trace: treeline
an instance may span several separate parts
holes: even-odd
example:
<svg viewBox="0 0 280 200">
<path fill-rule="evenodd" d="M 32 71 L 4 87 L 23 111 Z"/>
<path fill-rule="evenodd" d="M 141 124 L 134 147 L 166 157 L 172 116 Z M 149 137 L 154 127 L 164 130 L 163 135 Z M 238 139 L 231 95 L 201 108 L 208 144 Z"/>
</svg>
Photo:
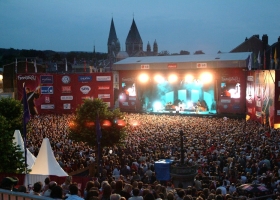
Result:
<svg viewBox="0 0 280 200">
<path fill-rule="evenodd" d="M 42 51 L 38 50 L 32 50 L 34 49 L 28 50 L 23 49 L 21 50 L 12 48 L 8 49 L 0 48 L 0 66 L 2 66 L 8 64 L 12 62 L 15 62 L 16 59 L 20 60 L 25 59 L 35 59 L 35 58 L 42 61 L 43 62 L 58 62 L 67 59 L 68 62 L 74 63 L 74 59 L 77 62 L 95 62 L 95 61 L 107 59 L 107 53 L 94 52 L 81 52 L 77 51 L 65 52 L 58 52 L 50 50 L 46 50 Z"/>
</svg>

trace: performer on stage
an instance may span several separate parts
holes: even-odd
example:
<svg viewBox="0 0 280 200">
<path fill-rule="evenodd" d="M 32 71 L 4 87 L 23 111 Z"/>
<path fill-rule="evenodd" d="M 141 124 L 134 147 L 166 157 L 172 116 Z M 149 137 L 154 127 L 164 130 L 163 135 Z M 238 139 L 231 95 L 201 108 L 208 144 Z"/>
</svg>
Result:
<svg viewBox="0 0 280 200">
<path fill-rule="evenodd" d="M 195 107 L 195 111 L 198 115 L 199 112 L 199 108 L 201 107 L 201 104 L 199 100 L 198 101 Z"/>
</svg>

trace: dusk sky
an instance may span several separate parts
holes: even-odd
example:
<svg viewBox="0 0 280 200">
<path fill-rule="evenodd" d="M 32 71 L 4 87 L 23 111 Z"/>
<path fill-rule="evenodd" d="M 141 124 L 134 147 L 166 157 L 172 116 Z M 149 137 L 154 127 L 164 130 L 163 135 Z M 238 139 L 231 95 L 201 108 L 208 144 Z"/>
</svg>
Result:
<svg viewBox="0 0 280 200">
<path fill-rule="evenodd" d="M 121 50 L 125 50 L 125 41 L 134 18 L 143 42 L 143 48 L 145 52 L 148 41 L 152 45 L 156 39 L 159 52 L 167 50 L 171 53 L 178 53 L 182 50 L 189 51 L 192 55 L 196 50 L 201 50 L 207 54 L 213 54 L 219 51 L 228 52 L 243 42 L 245 38 L 257 34 L 262 38 L 262 34 L 267 34 L 269 46 L 275 43 L 280 35 L 280 27 L 279 23 L 280 15 L 280 0 L 274 0 L 173 0 L 53 0 L 0 0 L 0 48 L 29 49 L 39 50 L 70 51 L 83 51 L 92 52 L 94 44 L 97 52 L 107 53 L 107 43 L 112 16 L 114 21 L 117 35 L 121 45 Z"/>
</svg>

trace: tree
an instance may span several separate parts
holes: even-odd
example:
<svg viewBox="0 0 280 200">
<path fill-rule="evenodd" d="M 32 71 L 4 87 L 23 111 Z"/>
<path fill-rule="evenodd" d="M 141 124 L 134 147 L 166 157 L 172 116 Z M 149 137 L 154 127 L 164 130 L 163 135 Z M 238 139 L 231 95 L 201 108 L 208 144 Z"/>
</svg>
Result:
<svg viewBox="0 0 280 200">
<path fill-rule="evenodd" d="M 121 143 L 125 136 L 125 126 L 120 126 L 120 120 L 122 123 L 124 118 L 123 113 L 121 113 L 118 108 L 112 111 L 108 110 L 108 105 L 100 99 L 97 98 L 92 100 L 87 98 L 82 105 L 78 108 L 76 113 L 75 120 L 70 123 L 69 130 L 70 128 L 69 138 L 77 142 L 81 141 L 86 143 L 93 147 L 97 144 L 97 133 L 96 131 L 97 119 L 99 119 L 102 134 L 101 141 L 101 146 L 112 146 Z"/>
<path fill-rule="evenodd" d="M 0 172 L 15 173 L 23 173 L 25 170 L 25 160 L 22 152 L 20 148 L 13 143 L 13 135 L 15 130 L 18 129 L 20 130 L 23 126 L 22 125 L 22 114 L 23 108 L 20 101 L 16 100 L 12 98 L 2 98 L 0 101 L 0 153 L 1 151 L 0 157 L 1 163 L 0 168 Z"/>
</svg>

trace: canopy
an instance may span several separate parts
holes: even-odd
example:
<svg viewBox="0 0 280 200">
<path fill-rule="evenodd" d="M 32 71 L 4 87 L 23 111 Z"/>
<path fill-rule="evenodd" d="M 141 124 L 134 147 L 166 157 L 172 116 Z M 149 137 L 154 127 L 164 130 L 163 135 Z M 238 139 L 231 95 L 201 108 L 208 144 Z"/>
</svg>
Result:
<svg viewBox="0 0 280 200">
<path fill-rule="evenodd" d="M 64 176 L 68 176 L 68 175 L 61 167 L 55 158 L 53 152 L 51 148 L 50 143 L 48 138 L 44 138 L 40 149 L 35 163 L 30 174 L 49 175 Z"/>
<path fill-rule="evenodd" d="M 17 146 L 18 144 L 20 148 L 23 153 L 24 158 L 25 156 L 24 143 L 23 139 L 19 130 L 15 130 L 14 133 L 13 138 L 14 136 L 13 141 L 14 144 L 15 142 Z M 29 150 L 28 148 L 26 154 L 27 166 L 28 164 L 27 168 L 29 169 L 33 169 L 32 168 L 35 162 L 36 158 Z"/>
</svg>

